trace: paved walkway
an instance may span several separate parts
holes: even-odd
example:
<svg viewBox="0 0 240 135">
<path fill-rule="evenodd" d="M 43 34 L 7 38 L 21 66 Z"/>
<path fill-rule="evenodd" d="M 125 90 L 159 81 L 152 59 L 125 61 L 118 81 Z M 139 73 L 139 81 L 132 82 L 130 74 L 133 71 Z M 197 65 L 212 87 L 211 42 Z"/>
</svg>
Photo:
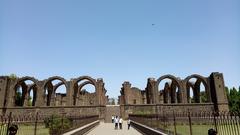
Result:
<svg viewBox="0 0 240 135">
<path fill-rule="evenodd" d="M 125 120 L 123 123 L 123 128 L 121 131 L 120 129 L 116 130 L 114 128 L 114 124 L 112 123 L 105 123 L 101 122 L 100 125 L 99 125 L 87 134 L 88 135 L 140 135 L 142 134 L 138 132 L 138 131 L 131 127 L 130 128 L 128 131 L 127 127 L 127 123 Z"/>
</svg>

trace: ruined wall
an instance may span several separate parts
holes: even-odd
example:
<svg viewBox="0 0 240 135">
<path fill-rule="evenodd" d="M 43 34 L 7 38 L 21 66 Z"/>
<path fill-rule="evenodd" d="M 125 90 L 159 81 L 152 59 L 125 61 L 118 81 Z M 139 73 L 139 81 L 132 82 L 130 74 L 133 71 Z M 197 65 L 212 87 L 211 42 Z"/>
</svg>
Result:
<svg viewBox="0 0 240 135">
<path fill-rule="evenodd" d="M 38 80 L 33 77 L 11 78 L 7 76 L 0 76 L 0 110 L 1 108 L 0 114 L 4 114 L 10 110 L 15 111 L 13 110 L 19 109 L 19 113 L 22 110 L 29 110 L 33 111 L 37 109 L 43 109 L 47 110 L 47 108 L 56 107 L 69 107 L 73 106 L 75 109 L 75 106 L 105 106 L 107 101 L 106 90 L 104 87 L 104 83 L 102 79 L 94 79 L 88 76 L 83 76 L 76 78 L 74 78 L 67 82 L 63 77 L 54 76 L 44 80 Z M 84 86 L 89 84 L 95 86 L 95 93 L 90 93 L 80 94 Z M 57 89 L 61 86 L 65 86 L 66 90 L 66 93 L 56 93 Z M 56 85 L 52 82 L 56 80 L 60 81 Z M 57 111 L 58 113 L 58 109 L 54 109 Z"/>
<path fill-rule="evenodd" d="M 131 87 L 131 84 L 129 82 L 125 82 L 124 81 L 123 86 L 121 89 L 121 96 L 119 98 L 120 104 L 146 104 L 147 102 L 146 92 L 144 90 L 140 90 L 140 89 L 135 87 Z"/>
<path fill-rule="evenodd" d="M 147 99 L 147 103 L 145 102 L 143 103 L 147 105 L 142 110 L 154 110 L 154 106 L 153 108 L 149 107 L 152 105 L 158 106 L 158 110 L 174 110 L 181 111 L 185 110 L 198 111 L 204 110 L 215 111 L 229 111 L 227 97 L 224 88 L 225 88 L 224 81 L 222 73 L 214 72 L 209 77 L 205 77 L 195 74 L 189 76 L 184 79 L 170 75 L 165 75 L 160 77 L 156 80 L 153 78 L 149 78 L 144 92 Z M 135 101 L 136 105 L 132 102 L 133 100 L 140 101 L 142 97 L 136 92 L 132 92 L 131 88 L 131 84 L 128 82 L 124 82 L 122 87 L 120 99 L 121 103 L 121 115 L 127 118 L 128 113 L 132 113 L 138 111 L 135 106 L 142 104 L 142 102 L 136 102 Z M 160 82 L 165 79 L 170 79 L 171 81 L 170 83 L 166 83 L 163 89 L 160 90 L 159 87 Z M 200 83 L 204 86 L 205 91 L 202 92 L 206 97 L 205 101 L 202 101 L 200 93 Z M 190 99 L 190 90 L 194 91 L 192 96 Z M 195 79 L 195 82 L 191 82 L 190 79 Z"/>
</svg>

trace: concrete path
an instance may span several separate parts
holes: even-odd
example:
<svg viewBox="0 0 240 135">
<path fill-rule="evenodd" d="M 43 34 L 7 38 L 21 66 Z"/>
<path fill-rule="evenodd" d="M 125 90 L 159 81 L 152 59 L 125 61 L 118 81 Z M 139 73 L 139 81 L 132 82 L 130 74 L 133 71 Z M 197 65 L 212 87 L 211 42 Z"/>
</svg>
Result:
<svg viewBox="0 0 240 135">
<path fill-rule="evenodd" d="M 99 125 L 87 134 L 88 135 L 140 135 L 142 134 L 138 132 L 138 131 L 131 127 L 130 128 L 128 131 L 127 127 L 127 123 L 125 120 L 123 123 L 123 128 L 121 131 L 120 129 L 116 130 L 114 128 L 114 124 L 112 123 L 105 123 L 101 122 L 100 125 Z"/>
</svg>

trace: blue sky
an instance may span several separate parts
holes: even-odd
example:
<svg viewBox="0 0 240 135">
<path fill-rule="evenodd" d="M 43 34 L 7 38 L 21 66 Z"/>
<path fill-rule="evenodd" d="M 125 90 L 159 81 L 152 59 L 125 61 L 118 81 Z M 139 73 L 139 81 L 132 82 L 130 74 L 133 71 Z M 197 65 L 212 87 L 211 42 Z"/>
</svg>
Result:
<svg viewBox="0 0 240 135">
<path fill-rule="evenodd" d="M 240 1 L 236 0 L 203 0 L 199 1 L 191 0 L 123 0 L 119 1 L 107 0 L 73 0 L 69 1 L 57 0 L 40 0 L 36 1 L 28 0 L 0 0 L 0 74 L 3 75 L 14 73 L 20 76 L 34 76 L 39 79 L 45 79 L 54 75 L 58 75 L 68 79 L 83 75 L 87 75 L 97 78 L 103 78 L 109 95 L 115 97 L 119 94 L 121 85 L 125 80 L 130 81 L 132 85 L 143 89 L 145 88 L 148 76 L 157 78 L 166 74 L 172 74 L 182 78 L 195 73 L 205 76 L 209 76 L 211 72 L 224 72 L 225 84 L 230 87 L 239 87 L 240 81 Z"/>
</svg>

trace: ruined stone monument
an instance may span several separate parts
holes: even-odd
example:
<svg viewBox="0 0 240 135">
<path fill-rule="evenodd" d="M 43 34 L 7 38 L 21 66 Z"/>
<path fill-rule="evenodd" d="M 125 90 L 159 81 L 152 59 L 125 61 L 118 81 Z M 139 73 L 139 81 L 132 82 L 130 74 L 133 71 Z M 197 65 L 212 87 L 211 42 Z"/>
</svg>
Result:
<svg viewBox="0 0 240 135">
<path fill-rule="evenodd" d="M 208 77 L 204 77 L 200 75 L 194 74 L 189 76 L 184 79 L 178 78 L 172 75 L 166 75 L 162 76 L 157 79 L 151 78 L 148 79 L 146 88 L 143 90 L 130 86 L 132 85 L 128 82 L 124 82 L 121 89 L 121 96 L 119 96 L 120 103 L 121 107 L 121 114 L 127 118 L 129 113 L 143 112 L 147 110 L 152 113 L 156 113 L 160 111 L 168 111 L 172 110 L 179 111 L 224 111 L 228 111 L 228 102 L 225 90 L 223 75 L 222 73 L 214 72 Z M 163 89 L 159 89 L 159 84 L 165 79 L 171 80 L 171 82 L 166 82 Z M 200 92 L 200 84 L 203 84 L 204 88 L 204 91 Z M 200 93 L 204 95 L 205 101 L 202 101 Z M 195 82 L 189 81 L 194 78 Z M 191 96 L 190 91 L 193 91 Z"/>
</svg>

